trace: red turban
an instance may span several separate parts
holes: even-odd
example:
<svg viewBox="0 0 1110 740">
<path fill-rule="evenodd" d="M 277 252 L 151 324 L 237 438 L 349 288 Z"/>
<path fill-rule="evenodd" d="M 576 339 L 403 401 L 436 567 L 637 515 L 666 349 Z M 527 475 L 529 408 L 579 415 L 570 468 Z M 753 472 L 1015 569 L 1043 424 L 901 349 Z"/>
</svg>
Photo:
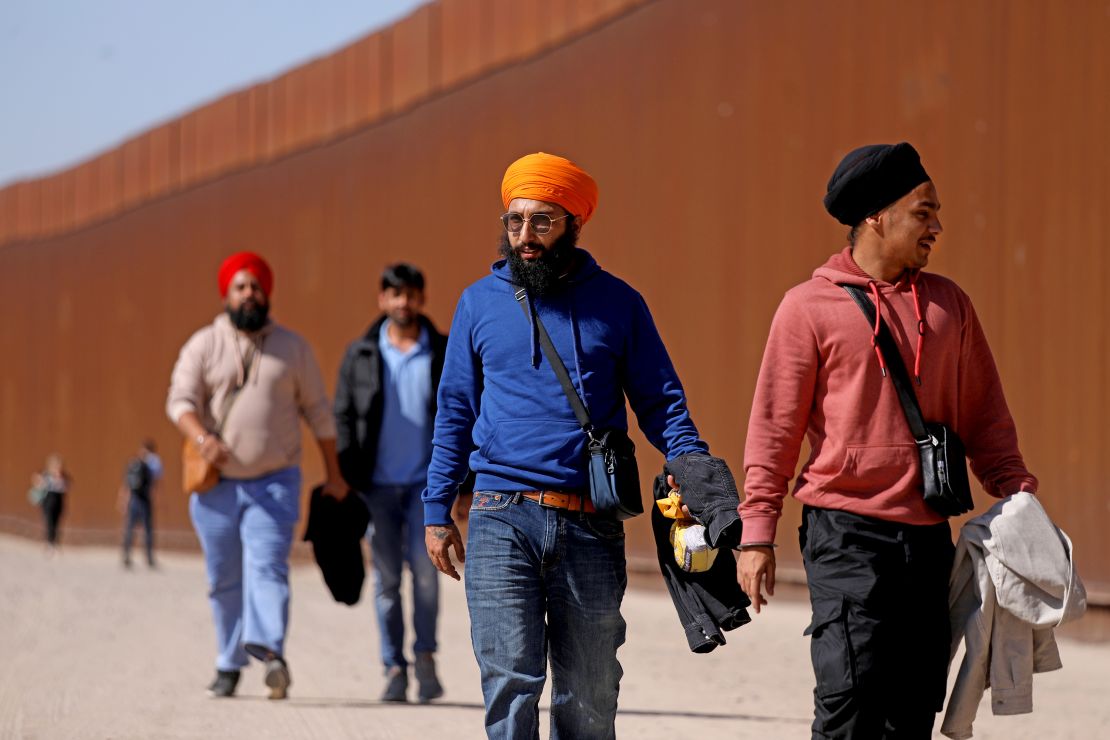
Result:
<svg viewBox="0 0 1110 740">
<path fill-rule="evenodd" d="M 253 252 L 240 252 L 227 257 L 220 267 L 218 273 L 218 285 L 221 297 L 226 297 L 232 279 L 240 270 L 248 270 L 258 281 L 264 294 L 269 297 L 273 286 L 273 276 L 271 268 L 263 258 Z"/>
<path fill-rule="evenodd" d="M 596 208 L 598 200 L 598 186 L 591 176 L 568 159 L 540 152 L 522 157 L 511 164 L 505 173 L 501 187 L 503 205 L 507 208 L 513 198 L 523 198 L 555 203 L 563 207 L 569 213 L 579 218 L 582 224 L 587 222 Z"/>
</svg>

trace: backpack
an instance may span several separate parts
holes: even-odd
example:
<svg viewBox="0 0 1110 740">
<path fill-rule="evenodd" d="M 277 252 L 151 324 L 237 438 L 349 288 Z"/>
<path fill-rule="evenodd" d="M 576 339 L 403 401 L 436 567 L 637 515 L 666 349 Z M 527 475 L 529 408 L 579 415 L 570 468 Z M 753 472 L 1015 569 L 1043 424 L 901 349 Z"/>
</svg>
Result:
<svg viewBox="0 0 1110 740">
<path fill-rule="evenodd" d="M 125 475 L 125 484 L 132 493 L 142 498 L 147 498 L 152 480 L 151 470 L 147 464 L 139 458 L 135 458 L 128 465 Z"/>
</svg>

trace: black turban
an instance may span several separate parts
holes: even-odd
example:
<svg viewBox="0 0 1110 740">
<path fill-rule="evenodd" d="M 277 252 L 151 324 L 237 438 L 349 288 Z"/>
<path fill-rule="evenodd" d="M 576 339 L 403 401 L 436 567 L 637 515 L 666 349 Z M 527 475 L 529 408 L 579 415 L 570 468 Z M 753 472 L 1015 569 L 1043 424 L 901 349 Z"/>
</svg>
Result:
<svg viewBox="0 0 1110 740">
<path fill-rule="evenodd" d="M 825 209 L 841 223 L 854 227 L 868 217 L 904 196 L 917 186 L 930 179 L 921 164 L 918 152 L 907 141 L 892 145 L 868 145 L 855 149 L 842 159 L 829 181 L 824 201 Z"/>
</svg>

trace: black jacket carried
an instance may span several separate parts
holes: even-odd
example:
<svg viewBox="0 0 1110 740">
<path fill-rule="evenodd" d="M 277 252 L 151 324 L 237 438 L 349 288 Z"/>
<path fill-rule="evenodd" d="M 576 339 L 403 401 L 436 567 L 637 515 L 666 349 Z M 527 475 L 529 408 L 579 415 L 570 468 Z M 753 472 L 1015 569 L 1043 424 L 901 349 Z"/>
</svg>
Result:
<svg viewBox="0 0 1110 740">
<path fill-rule="evenodd" d="M 380 333 L 387 317 L 383 316 L 374 322 L 363 336 L 348 346 L 340 368 L 336 389 L 334 410 L 337 426 L 337 450 L 341 473 L 348 484 L 354 489 L 365 492 L 371 488 L 383 412 L 382 384 L 383 368 L 379 345 Z M 442 371 L 447 338 L 426 317 L 420 316 L 420 325 L 428 331 L 431 350 L 432 391 L 428 411 L 429 423 L 433 423 L 436 411 L 436 396 Z"/>
<path fill-rule="evenodd" d="M 365 536 L 370 520 L 369 511 L 359 495 L 352 491 L 341 501 L 323 495 L 321 486 L 316 486 L 311 493 L 308 519 L 303 539 L 312 543 L 314 556 L 326 583 L 335 600 L 348 605 L 355 605 L 359 600 L 365 576 L 361 539 Z"/>
<path fill-rule="evenodd" d="M 691 650 L 696 653 L 709 652 L 726 643 L 723 632 L 734 629 L 751 621 L 746 608 L 751 602 L 737 582 L 735 557 L 731 549 L 739 542 L 741 525 L 737 511 L 739 499 L 734 479 L 727 465 L 722 459 L 703 454 L 687 454 L 667 463 L 654 485 L 654 499 L 667 498 L 670 488 L 666 482 L 667 473 L 675 476 L 684 503 L 693 515 L 706 529 L 709 545 L 720 549 L 709 571 L 698 573 L 684 572 L 676 562 L 669 535 L 674 520 L 664 517 L 657 506 L 652 506 L 652 525 L 661 571 L 682 625 Z"/>
</svg>

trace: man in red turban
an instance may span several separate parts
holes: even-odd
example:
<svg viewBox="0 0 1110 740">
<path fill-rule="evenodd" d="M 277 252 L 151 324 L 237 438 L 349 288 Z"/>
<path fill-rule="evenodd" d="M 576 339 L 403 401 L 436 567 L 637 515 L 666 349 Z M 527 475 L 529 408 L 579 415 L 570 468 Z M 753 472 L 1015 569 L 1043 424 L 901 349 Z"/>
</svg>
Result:
<svg viewBox="0 0 1110 740">
<path fill-rule="evenodd" d="M 252 333 L 260 331 L 268 321 L 269 301 L 273 285 L 273 276 L 271 268 L 263 258 L 251 252 L 238 252 L 226 258 L 219 268 L 217 279 L 221 297 L 225 299 L 225 310 L 233 325 L 241 331 Z"/>
<path fill-rule="evenodd" d="M 242 251 L 234 254 L 225 259 L 218 270 L 218 284 L 220 295 L 226 298 L 231 281 L 240 270 L 245 270 L 255 277 L 258 281 L 262 291 L 267 297 L 271 296 L 273 285 L 273 275 L 269 264 L 260 256 L 252 252 Z"/>
<path fill-rule="evenodd" d="M 310 346 L 302 337 L 268 319 L 273 275 L 268 263 L 255 253 L 241 252 L 228 257 L 218 270 L 218 284 L 225 311 L 187 340 L 173 369 L 166 413 L 203 460 L 218 471 L 218 482 L 189 483 L 190 515 L 205 554 L 211 607 L 217 636 L 216 678 L 208 688 L 215 697 L 232 697 L 249 655 L 265 663 L 264 679 L 272 699 L 285 699 L 291 680 L 284 647 L 289 607 L 288 560 L 300 502 L 301 418 L 309 424 L 320 448 L 327 477 L 323 493 L 341 499 L 346 496 L 336 454 L 336 427 L 320 372 Z"/>
<path fill-rule="evenodd" d="M 474 651 L 481 671 L 486 730 L 490 737 L 534 737 L 538 729 L 538 705 L 550 657 L 552 738 L 612 738 L 621 670 L 616 651 L 626 638 L 620 606 L 627 583 L 623 525 L 602 496 L 591 496 L 588 437 L 572 408 L 572 394 L 579 394 L 593 427 L 614 447 L 628 450 L 626 399 L 646 437 L 669 458 L 708 451 L 688 414 L 684 392 L 642 296 L 626 283 L 605 270 L 575 242 L 597 207 L 598 187 L 591 176 L 566 158 L 537 152 L 510 164 L 502 182 L 502 257 L 490 275 L 467 287 L 459 300 L 444 356 L 424 503 L 425 542 L 432 561 L 441 572 L 459 579 L 450 552 L 461 562 L 465 547 L 451 516 L 452 501 L 473 472 L 465 580 Z M 561 367 L 568 374 L 565 393 L 555 373 Z"/>
</svg>

